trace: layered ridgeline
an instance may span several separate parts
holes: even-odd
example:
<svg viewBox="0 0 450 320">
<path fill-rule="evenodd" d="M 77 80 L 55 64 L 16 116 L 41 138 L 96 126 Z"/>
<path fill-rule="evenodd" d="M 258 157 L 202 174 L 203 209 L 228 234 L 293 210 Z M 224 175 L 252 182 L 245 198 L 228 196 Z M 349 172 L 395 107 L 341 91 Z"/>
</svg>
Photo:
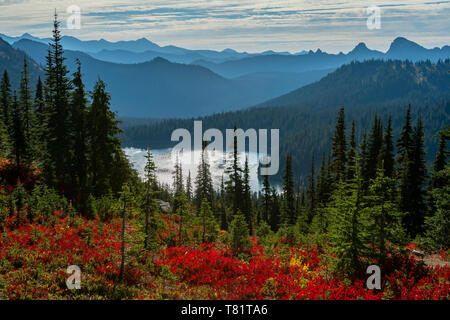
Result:
<svg viewBox="0 0 450 320">
<path fill-rule="evenodd" d="M 110 42 L 105 40 L 83 41 L 73 37 L 62 37 L 61 42 L 66 50 L 65 54 L 70 72 L 75 71 L 75 59 L 79 59 L 83 64 L 85 77 L 88 85 L 93 85 L 99 76 L 107 81 L 112 100 L 112 109 L 118 112 L 121 117 L 183 118 L 209 115 L 218 112 L 232 111 L 249 107 L 284 94 L 318 80 L 342 65 L 355 61 L 364 61 L 370 59 L 393 59 L 436 62 L 440 59 L 450 58 L 450 46 L 428 49 L 404 38 L 395 39 L 386 52 L 371 50 L 362 42 L 347 53 L 331 54 L 320 50 L 296 53 L 267 51 L 260 53 L 237 52 L 228 48 L 222 51 L 204 50 L 190 50 L 173 46 L 160 46 L 146 39 L 131 41 Z M 0 35 L 15 48 L 23 50 L 41 65 L 45 65 L 48 39 L 42 39 L 26 34 L 19 37 L 11 37 Z"/>
<path fill-rule="evenodd" d="M 65 54 L 68 68 L 73 73 L 76 69 L 76 58 L 83 64 L 83 72 L 87 86 L 93 86 L 99 77 L 108 83 L 108 89 L 111 94 L 112 109 L 121 116 L 136 117 L 152 117 L 157 118 L 198 116 L 248 107 L 287 92 L 321 78 L 333 70 L 323 70 L 292 73 L 272 73 L 255 76 L 250 75 L 234 79 L 227 79 L 202 66 L 174 63 L 159 57 L 147 62 L 136 64 L 123 64 L 107 62 L 98 60 L 83 52 L 66 50 Z M 22 39 L 13 44 L 14 48 L 22 50 L 40 64 L 45 65 L 45 59 L 48 49 L 46 44 L 26 39 Z"/>
<path fill-rule="evenodd" d="M 360 144 L 363 136 L 362 128 L 366 128 L 368 135 L 373 121 L 373 116 L 377 111 L 385 126 L 389 115 L 391 115 L 394 135 L 398 136 L 408 104 L 412 106 L 413 122 L 421 115 L 425 128 L 425 143 L 429 161 L 435 153 L 437 140 L 433 135 L 450 122 L 450 59 L 436 64 L 428 62 L 374 61 L 356 62 L 343 66 L 321 80 L 258 106 L 241 111 L 222 113 L 200 118 L 203 122 L 203 131 L 209 128 L 230 129 L 235 125 L 241 129 L 255 128 L 280 129 L 280 146 L 281 164 L 290 152 L 293 156 L 293 167 L 297 179 L 304 179 L 309 172 L 311 164 L 311 154 L 315 156 L 316 164 L 320 163 L 322 153 L 329 153 L 329 138 L 332 134 L 338 110 L 341 106 L 345 106 L 348 126 L 355 119 L 357 130 L 356 135 Z M 177 128 L 185 128 L 192 131 L 193 120 L 173 119 L 159 122 L 126 127 L 122 139 L 125 146 L 145 148 L 149 145 L 153 148 L 166 148 L 174 145 L 170 140 L 172 131 Z M 278 178 L 284 173 L 280 170 Z"/>
<path fill-rule="evenodd" d="M 30 76 L 31 82 L 33 86 L 35 85 L 39 76 L 43 76 L 44 73 L 42 68 L 34 61 L 28 57 L 26 55 L 23 51 L 16 49 L 12 47 L 6 42 L 0 39 L 0 70 L 2 71 L 7 70 L 11 84 L 14 88 L 18 88 L 21 77 L 22 70 L 25 56 L 27 57 L 28 65 L 28 71 Z"/>
</svg>

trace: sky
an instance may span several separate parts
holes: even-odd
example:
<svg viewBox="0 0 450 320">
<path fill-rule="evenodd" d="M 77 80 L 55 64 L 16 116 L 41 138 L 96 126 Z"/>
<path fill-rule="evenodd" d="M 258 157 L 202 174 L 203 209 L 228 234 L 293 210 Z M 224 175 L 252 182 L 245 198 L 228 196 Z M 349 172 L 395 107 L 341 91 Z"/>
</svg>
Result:
<svg viewBox="0 0 450 320">
<path fill-rule="evenodd" d="M 53 14 L 56 9 L 62 22 L 62 33 L 86 40 L 103 38 L 111 41 L 132 40 L 144 37 L 160 45 L 174 45 L 192 49 L 209 49 L 220 50 L 231 48 L 239 51 L 258 52 L 267 50 L 295 52 L 320 49 L 332 53 L 347 52 L 360 42 L 365 42 L 369 48 L 386 51 L 393 39 L 399 36 L 405 37 L 428 48 L 450 45 L 450 1 L 416 0 L 327 1 L 315 0 L 191 0 L 187 1 L 167 0 L 0 0 L 0 32 L 10 36 L 17 36 L 27 32 L 35 36 L 47 37 L 51 34 Z M 67 29 L 66 22 L 69 17 L 66 9 L 73 4 L 81 9 L 81 29 Z M 368 29 L 367 24 L 368 16 L 367 7 L 377 6 L 380 10 L 380 20 L 381 24 L 379 29 Z"/>
</svg>

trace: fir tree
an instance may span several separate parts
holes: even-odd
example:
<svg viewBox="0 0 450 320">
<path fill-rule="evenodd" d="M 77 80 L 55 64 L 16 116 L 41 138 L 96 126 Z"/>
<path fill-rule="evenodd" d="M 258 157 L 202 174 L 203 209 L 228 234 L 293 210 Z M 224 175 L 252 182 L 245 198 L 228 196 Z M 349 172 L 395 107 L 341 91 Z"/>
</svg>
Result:
<svg viewBox="0 0 450 320">
<path fill-rule="evenodd" d="M 200 209 L 200 215 L 202 231 L 202 243 L 211 243 L 216 239 L 217 235 L 218 228 L 217 223 L 214 217 L 208 201 L 205 198 L 202 202 Z"/>
<path fill-rule="evenodd" d="M 152 227 L 152 231 L 156 232 L 155 227 L 153 223 L 154 217 L 150 217 L 151 212 L 153 212 L 156 208 L 156 203 L 154 199 L 156 192 L 157 185 L 156 172 L 156 166 L 153 160 L 153 156 L 150 150 L 150 147 L 148 147 L 146 156 L 146 164 L 144 170 L 144 175 L 145 193 L 144 202 L 145 224 L 144 228 L 145 232 L 144 248 L 148 248 L 149 244 L 149 240 L 151 237 L 150 231 L 150 227 Z"/>
<path fill-rule="evenodd" d="M 295 201 L 294 186 L 292 166 L 292 156 L 288 153 L 286 160 L 285 173 L 283 177 L 283 206 L 285 217 L 287 220 L 283 222 L 290 224 L 295 224 L 297 217 L 295 211 Z"/>
<path fill-rule="evenodd" d="M 356 173 L 354 171 L 355 165 L 354 160 L 357 154 L 357 147 L 355 133 L 355 123 L 356 122 L 352 121 L 352 125 L 350 139 L 350 143 L 348 152 L 347 156 L 348 162 L 347 175 L 347 179 L 351 180 L 352 179 L 354 178 Z"/>
<path fill-rule="evenodd" d="M 71 185 L 74 192 L 74 199 L 78 199 L 84 212 L 84 204 L 87 199 L 87 187 L 88 161 L 87 157 L 88 153 L 88 144 L 86 132 L 87 130 L 86 118 L 87 114 L 87 102 L 81 71 L 81 64 L 79 60 L 77 60 L 77 70 L 73 75 L 72 84 L 73 82 L 74 91 L 72 92 L 70 101 L 72 141 L 71 145 L 73 152 L 71 159 Z"/>
<path fill-rule="evenodd" d="M 2 77 L 0 85 L 0 107 L 1 107 L 0 111 L 2 115 L 3 122 L 7 131 L 9 130 L 10 122 L 10 110 L 12 101 L 11 92 L 11 86 L 8 74 L 6 70 L 5 70 Z"/>
<path fill-rule="evenodd" d="M 394 182 L 392 178 L 385 176 L 384 169 L 378 169 L 376 178 L 373 181 L 369 188 L 369 194 L 365 198 L 366 207 L 363 211 L 365 225 L 366 235 L 372 245 L 372 252 L 376 252 L 375 257 L 379 265 L 383 265 L 389 253 L 388 246 L 388 242 L 401 244 L 404 239 L 404 233 L 401 222 L 403 214 L 399 210 L 397 205 L 392 198 Z"/>
<path fill-rule="evenodd" d="M 32 94 L 30 89 L 28 71 L 27 61 L 25 56 L 24 62 L 20 84 L 19 97 L 19 102 L 21 106 L 23 119 L 24 131 L 25 138 L 28 143 L 30 143 L 34 140 L 33 137 L 33 129 L 32 131 L 34 121 L 33 120 L 33 114 L 32 109 L 33 105 L 32 98 Z M 31 148 L 29 156 L 31 157 Z"/>
<path fill-rule="evenodd" d="M 46 110 L 48 121 L 48 126 L 46 132 L 47 137 L 46 142 L 47 150 L 45 170 L 45 174 L 50 185 L 56 186 L 63 190 L 69 188 L 70 154 L 67 149 L 70 144 L 70 123 L 69 96 L 71 87 L 67 69 L 64 63 L 65 59 L 63 49 L 61 43 L 61 37 L 59 28 L 60 23 L 55 12 L 53 37 L 47 57 L 45 89 L 46 105 Z"/>
<path fill-rule="evenodd" d="M 343 107 L 342 107 L 339 112 L 336 126 L 334 135 L 332 139 L 332 148 L 333 170 L 335 179 L 333 180 L 338 181 L 344 178 L 345 176 L 347 161 L 347 150 L 345 122 L 345 111 Z"/>
<path fill-rule="evenodd" d="M 393 178 L 395 161 L 394 156 L 393 136 L 392 129 L 392 120 L 389 116 L 388 122 L 383 139 L 383 145 L 381 149 L 379 160 L 378 168 L 384 168 L 384 176 Z"/>
<path fill-rule="evenodd" d="M 201 161 L 198 167 L 196 180 L 195 181 L 195 203 L 198 209 L 200 208 L 203 200 L 206 199 L 211 205 L 214 197 L 214 192 L 213 188 L 209 162 L 208 163 L 207 151 L 204 149 L 201 156 Z"/>
<path fill-rule="evenodd" d="M 242 170 L 239 165 L 239 159 L 237 141 L 236 126 L 234 127 L 233 148 L 232 157 L 232 161 L 225 170 L 228 176 L 228 180 L 226 182 L 226 189 L 228 197 L 232 205 L 233 214 L 236 214 L 238 210 L 242 208 L 241 204 L 242 190 L 242 178 L 241 176 Z"/>
<path fill-rule="evenodd" d="M 308 202 L 307 217 L 306 221 L 309 225 L 311 223 L 315 213 L 317 204 L 316 203 L 316 190 L 315 173 L 314 154 L 313 154 L 311 162 L 311 170 L 310 174 L 308 178 L 309 182 L 308 193 Z"/>
<path fill-rule="evenodd" d="M 380 153 L 382 148 L 383 142 L 383 127 L 380 119 L 376 113 L 374 120 L 370 135 L 369 134 L 368 149 L 368 154 L 366 165 L 366 179 L 371 179 L 375 178 L 376 174 L 377 166 L 379 162 Z"/>
<path fill-rule="evenodd" d="M 263 220 L 267 222 L 269 222 L 269 218 L 271 201 L 271 189 L 270 185 L 269 176 L 264 174 L 263 179 L 262 197 L 263 203 Z"/>
<path fill-rule="evenodd" d="M 123 172 L 115 175 L 117 168 L 123 168 L 121 164 L 125 161 L 122 157 L 121 144 L 118 135 L 121 131 L 118 126 L 118 122 L 115 118 L 115 114 L 110 109 L 110 96 L 106 91 L 105 83 L 101 80 L 98 80 L 94 87 L 92 95 L 92 103 L 88 110 L 87 114 L 88 124 L 89 154 L 90 164 L 89 173 L 91 190 L 94 196 L 99 197 L 110 192 L 117 193 L 118 186 L 113 188 L 113 182 L 125 178 L 126 174 Z"/>
<path fill-rule="evenodd" d="M 9 135 L 11 140 L 11 153 L 13 158 L 15 162 L 17 173 L 17 178 L 21 177 L 20 176 L 21 170 L 27 163 L 29 159 L 29 142 L 26 138 L 25 133 L 25 126 L 24 119 L 23 110 L 20 104 L 17 100 L 16 92 L 14 92 L 12 105 L 11 106 L 11 122 L 10 131 Z"/>
</svg>

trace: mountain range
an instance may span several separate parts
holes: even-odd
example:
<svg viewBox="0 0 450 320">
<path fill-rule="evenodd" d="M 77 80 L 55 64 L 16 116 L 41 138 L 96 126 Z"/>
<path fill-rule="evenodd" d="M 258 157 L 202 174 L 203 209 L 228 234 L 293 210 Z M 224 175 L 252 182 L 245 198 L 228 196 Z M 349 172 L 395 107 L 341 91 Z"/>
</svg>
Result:
<svg viewBox="0 0 450 320">
<path fill-rule="evenodd" d="M 345 106 L 348 129 L 353 119 L 356 123 L 356 135 L 360 144 L 364 130 L 369 134 L 375 113 L 379 115 L 386 126 L 388 116 L 392 116 L 392 125 L 397 138 L 403 125 L 407 105 L 412 104 L 413 124 L 420 115 L 425 126 L 427 158 L 429 162 L 436 151 L 437 140 L 435 136 L 436 132 L 450 123 L 450 59 L 433 64 L 429 61 L 423 62 L 370 60 L 362 62 L 353 62 L 343 66 L 318 81 L 287 94 L 254 107 L 232 112 L 222 113 L 199 118 L 203 123 L 203 129 L 216 128 L 222 131 L 236 126 L 245 130 L 250 128 L 259 129 L 280 129 L 280 154 L 283 162 L 286 154 L 292 154 L 296 177 L 304 181 L 309 172 L 311 164 L 311 154 L 315 155 L 315 164 L 319 166 L 322 153 L 329 153 L 329 137 L 332 136 L 339 107 Z M 142 148 L 166 148 L 174 145 L 170 140 L 171 132 L 178 127 L 192 130 L 193 121 L 186 119 L 170 119 L 163 121 L 125 127 L 122 140 L 126 146 Z M 281 169 L 278 176 L 273 179 L 279 179 L 283 173 Z"/>
<path fill-rule="evenodd" d="M 348 53 L 329 54 L 320 50 L 292 54 L 285 52 L 278 53 L 271 51 L 253 54 L 237 52 L 229 48 L 220 52 L 211 50 L 190 50 L 173 46 L 160 46 L 144 38 L 133 41 L 110 42 L 103 39 L 99 40 L 83 41 L 73 37 L 63 36 L 62 41 L 65 51 L 66 62 L 70 71 L 75 71 L 75 60 L 79 59 L 82 64 L 82 69 L 87 87 L 92 88 L 96 80 L 100 77 L 107 83 L 112 100 L 112 107 L 120 116 L 160 118 L 185 117 L 194 117 L 240 109 L 257 105 L 287 94 L 294 90 L 319 80 L 337 68 L 353 61 L 401 59 L 413 61 L 428 60 L 435 62 L 441 59 L 450 58 L 450 47 L 427 49 L 413 42 L 403 38 L 395 39 L 386 53 L 369 49 L 365 44 L 361 43 Z M 14 50 L 16 56 L 25 53 L 37 63 L 32 63 L 35 75 L 43 75 L 43 69 L 50 39 L 44 39 L 25 34 L 20 37 L 11 37 L 0 34 L 0 37 L 12 44 L 12 49 L 3 41 L 0 51 L 0 61 L 3 57 L 2 69 L 7 69 L 15 80 L 20 78 L 21 63 L 12 63 L 7 58 Z"/>
</svg>

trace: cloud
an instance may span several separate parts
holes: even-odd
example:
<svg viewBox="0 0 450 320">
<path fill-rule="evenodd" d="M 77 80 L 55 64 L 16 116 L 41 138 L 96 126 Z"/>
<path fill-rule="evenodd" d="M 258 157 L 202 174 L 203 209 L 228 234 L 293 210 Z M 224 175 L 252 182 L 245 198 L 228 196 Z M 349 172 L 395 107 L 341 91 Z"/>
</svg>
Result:
<svg viewBox="0 0 450 320">
<path fill-rule="evenodd" d="M 450 42 L 449 34 L 450 24 L 448 17 L 450 12 L 450 1 L 433 1 L 405 0 L 400 3 L 391 0 L 343 1 L 338 2 L 306 0 L 190 0 L 189 2 L 176 0 L 107 0 L 0 0 L 0 25 L 3 33 L 14 35 L 25 32 L 40 36 L 50 36 L 51 23 L 54 7 L 59 13 L 62 20 L 67 18 L 66 8 L 74 3 L 82 9 L 82 30 L 63 30 L 63 33 L 85 39 L 96 39 L 103 38 L 113 40 L 133 39 L 144 37 L 163 45 L 171 44 L 193 48 L 223 49 L 227 47 L 232 47 L 239 50 L 258 51 L 271 49 L 297 51 L 319 47 L 334 52 L 351 49 L 354 44 L 363 41 L 377 49 L 386 49 L 394 34 L 413 38 L 430 46 L 441 46 Z M 366 8 L 375 4 L 381 8 L 382 28 L 378 30 L 367 30 L 366 25 L 367 16 Z"/>
</svg>

